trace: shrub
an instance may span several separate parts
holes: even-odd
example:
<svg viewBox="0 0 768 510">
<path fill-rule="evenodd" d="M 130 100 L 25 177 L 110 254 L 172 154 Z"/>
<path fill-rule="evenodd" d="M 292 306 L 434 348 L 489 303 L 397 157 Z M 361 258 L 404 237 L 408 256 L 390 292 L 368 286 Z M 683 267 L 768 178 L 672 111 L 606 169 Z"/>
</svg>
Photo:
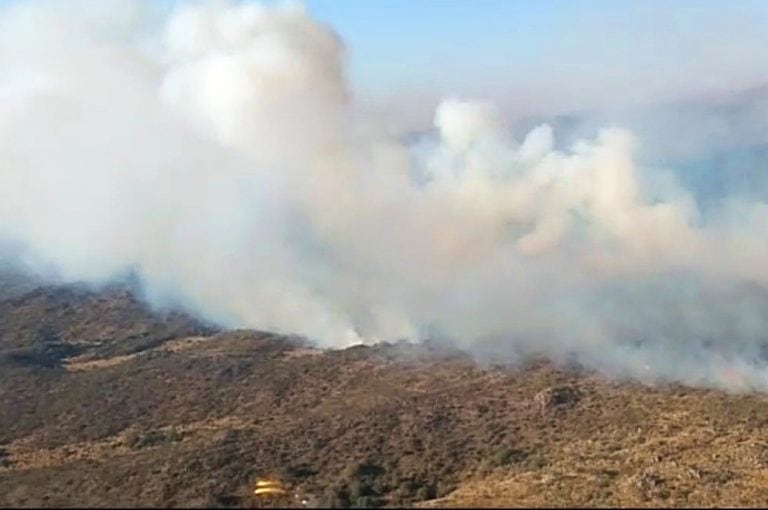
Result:
<svg viewBox="0 0 768 510">
<path fill-rule="evenodd" d="M 171 444 L 179 441 L 183 438 L 183 434 L 174 427 L 163 430 L 153 430 L 146 433 L 142 433 L 138 431 L 132 431 L 127 434 L 125 440 L 126 445 L 133 449 L 139 449 L 166 444 Z"/>
<path fill-rule="evenodd" d="M 382 506 L 381 502 L 376 496 L 369 495 L 363 496 L 357 498 L 352 506 L 354 508 L 360 508 L 365 509 L 374 508 L 378 508 Z"/>
</svg>

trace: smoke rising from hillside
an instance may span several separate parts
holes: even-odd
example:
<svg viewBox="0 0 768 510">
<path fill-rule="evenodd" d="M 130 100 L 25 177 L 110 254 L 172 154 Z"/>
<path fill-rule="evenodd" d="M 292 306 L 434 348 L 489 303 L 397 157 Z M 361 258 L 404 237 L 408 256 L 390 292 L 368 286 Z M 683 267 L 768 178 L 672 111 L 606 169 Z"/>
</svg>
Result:
<svg viewBox="0 0 768 510">
<path fill-rule="evenodd" d="M 515 141 L 492 103 L 447 98 L 435 112 L 436 139 L 404 144 L 359 119 L 344 73 L 344 46 L 331 30 L 314 22 L 298 4 L 265 5 L 216 2 L 181 6 L 158 18 L 144 2 L 112 1 L 100 5 L 25 1 L 0 10 L 0 238 L 29 269 L 59 280 L 105 283 L 132 272 L 140 278 L 152 302 L 181 304 L 205 317 L 232 327 L 250 327 L 306 336 L 332 348 L 380 340 L 449 338 L 467 349 L 513 357 L 542 354 L 561 361 L 573 359 L 618 376 L 669 380 L 735 389 L 768 388 L 764 357 L 768 315 L 768 203 L 739 196 L 724 197 L 715 212 L 702 215 L 695 194 L 669 174 L 637 164 L 643 141 L 625 129 L 610 126 L 561 150 L 552 128 L 544 124 Z"/>
</svg>

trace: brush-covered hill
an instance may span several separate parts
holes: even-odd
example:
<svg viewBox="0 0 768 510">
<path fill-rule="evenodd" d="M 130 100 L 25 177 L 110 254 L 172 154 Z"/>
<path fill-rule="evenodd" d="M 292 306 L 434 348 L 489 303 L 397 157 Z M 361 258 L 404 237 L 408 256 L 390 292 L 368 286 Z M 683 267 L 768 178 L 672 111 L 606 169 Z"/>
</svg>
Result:
<svg viewBox="0 0 768 510">
<path fill-rule="evenodd" d="M 609 505 L 686 506 L 696 505 L 759 506 L 768 503 L 768 401 L 760 395 L 741 396 L 677 387 L 654 388 L 609 382 L 594 374 L 562 370 L 540 361 L 517 367 L 481 366 L 459 353 L 429 345 L 389 344 L 321 352 L 297 340 L 255 331 L 219 331 L 178 312 L 153 312 L 129 292 L 117 288 L 96 292 L 76 287 L 44 287 L 18 283 L 5 286 L 0 305 L 0 506 L 54 507 L 65 506 L 249 506 L 257 504 L 248 491 L 257 477 L 276 477 L 312 496 L 309 501 L 325 506 L 605 506 Z"/>
</svg>

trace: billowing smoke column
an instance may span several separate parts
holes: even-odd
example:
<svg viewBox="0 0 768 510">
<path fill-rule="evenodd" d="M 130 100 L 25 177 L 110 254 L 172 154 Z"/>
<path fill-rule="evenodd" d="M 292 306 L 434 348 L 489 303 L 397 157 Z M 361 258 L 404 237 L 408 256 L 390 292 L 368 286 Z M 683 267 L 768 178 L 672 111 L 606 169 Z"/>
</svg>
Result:
<svg viewBox="0 0 768 510">
<path fill-rule="evenodd" d="M 514 359 L 539 354 L 561 361 L 573 359 L 616 376 L 668 380 L 735 389 L 768 388 L 768 371 L 763 359 L 768 321 L 768 203 L 725 196 L 715 214 L 701 215 L 695 196 L 666 174 L 639 168 L 634 161 L 639 142 L 626 130 L 611 128 L 559 151 L 550 126 L 535 127 L 522 141 L 514 141 L 491 103 L 444 100 L 434 115 L 437 140 L 405 145 L 360 123 L 344 78 L 342 42 L 297 5 L 220 2 L 178 6 L 165 17 L 154 17 L 147 2 L 87 2 L 20 1 L 0 10 L 0 238 L 29 269 L 59 280 L 104 283 L 131 273 L 139 276 L 154 303 L 178 303 L 220 324 L 304 335 L 332 348 L 379 340 L 448 338 L 471 351 Z"/>
</svg>

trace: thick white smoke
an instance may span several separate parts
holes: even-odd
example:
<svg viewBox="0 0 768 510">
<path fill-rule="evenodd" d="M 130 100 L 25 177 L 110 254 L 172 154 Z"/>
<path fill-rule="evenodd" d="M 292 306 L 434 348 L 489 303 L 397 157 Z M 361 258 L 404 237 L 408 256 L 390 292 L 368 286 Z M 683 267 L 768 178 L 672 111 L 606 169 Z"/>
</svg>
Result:
<svg viewBox="0 0 768 510">
<path fill-rule="evenodd" d="M 556 150 L 553 129 L 543 124 L 519 142 L 512 139 L 494 105 L 450 99 L 441 104 L 434 115 L 438 142 L 408 146 L 359 122 L 345 79 L 342 42 L 327 28 L 314 22 L 299 5 L 221 2 L 181 5 L 160 20 L 140 1 L 83 2 L 21 1 L 0 10 L 0 241 L 20 247 L 28 268 L 63 279 L 103 283 L 132 271 L 144 282 L 149 296 L 158 303 L 174 301 L 227 326 L 257 328 L 307 336 L 326 346 L 344 346 L 363 341 L 449 337 L 465 347 L 509 357 L 542 354 L 561 361 L 576 357 L 583 363 L 616 375 L 745 389 L 768 388 L 763 349 L 768 322 L 768 204 L 731 198 L 704 220 L 694 196 L 667 175 L 638 167 L 634 158 L 640 142 L 624 129 L 610 128 L 565 150 Z"/>
</svg>

